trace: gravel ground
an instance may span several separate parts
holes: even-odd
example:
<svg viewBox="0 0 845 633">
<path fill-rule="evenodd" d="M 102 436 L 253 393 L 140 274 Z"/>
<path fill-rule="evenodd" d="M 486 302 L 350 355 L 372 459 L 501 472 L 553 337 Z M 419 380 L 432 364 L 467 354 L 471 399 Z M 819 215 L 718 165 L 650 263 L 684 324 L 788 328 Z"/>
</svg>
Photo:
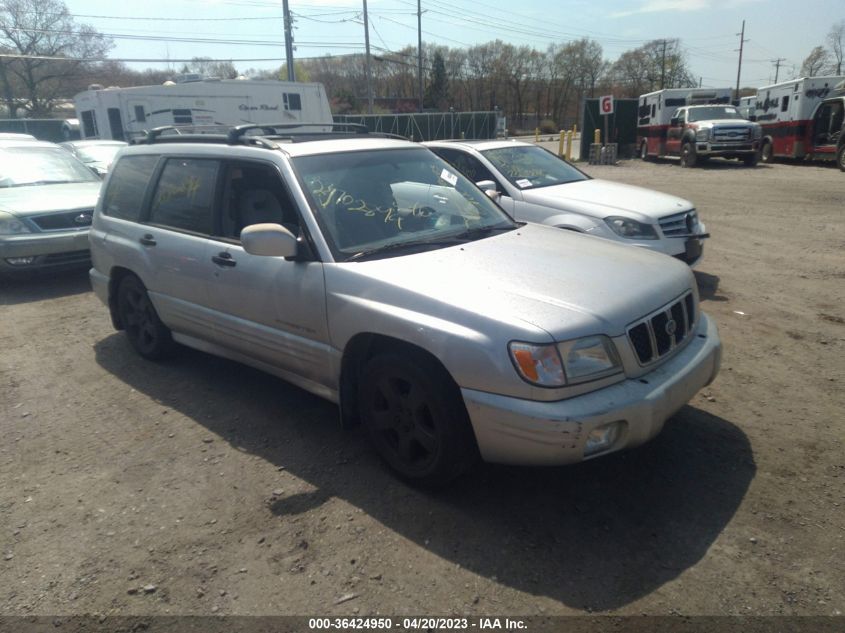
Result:
<svg viewBox="0 0 845 633">
<path fill-rule="evenodd" d="M 91 293 L 85 273 L 0 282 L 0 615 L 79 614 L 467 614 L 651 614 L 830 615 L 844 613 L 845 403 L 843 349 L 845 341 L 845 228 L 843 222 L 845 174 L 826 166 L 777 164 L 748 169 L 721 160 L 696 170 L 681 169 L 673 162 L 626 161 L 617 166 L 585 167 L 592 176 L 657 188 L 693 200 L 712 235 L 696 273 L 705 310 L 718 321 L 725 349 L 721 376 L 672 419 L 658 438 L 640 449 L 568 468 L 540 469 L 481 466 L 447 490 L 433 495 L 408 488 L 385 471 L 360 430 L 340 431 L 336 407 L 260 372 L 188 349 L 163 365 L 142 361 L 111 326 L 106 310 Z"/>
</svg>

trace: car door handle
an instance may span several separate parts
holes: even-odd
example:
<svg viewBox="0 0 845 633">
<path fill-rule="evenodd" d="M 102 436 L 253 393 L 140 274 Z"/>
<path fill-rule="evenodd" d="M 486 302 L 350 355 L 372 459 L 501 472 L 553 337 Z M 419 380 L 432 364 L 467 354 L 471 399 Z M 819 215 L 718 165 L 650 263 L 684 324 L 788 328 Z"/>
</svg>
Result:
<svg viewBox="0 0 845 633">
<path fill-rule="evenodd" d="M 222 252 L 217 255 L 211 258 L 214 263 L 220 266 L 231 267 L 236 266 L 237 262 L 233 260 L 231 254 L 227 252 Z"/>
<path fill-rule="evenodd" d="M 146 234 L 138 240 L 143 246 L 156 246 L 157 243 L 152 234 Z"/>
</svg>

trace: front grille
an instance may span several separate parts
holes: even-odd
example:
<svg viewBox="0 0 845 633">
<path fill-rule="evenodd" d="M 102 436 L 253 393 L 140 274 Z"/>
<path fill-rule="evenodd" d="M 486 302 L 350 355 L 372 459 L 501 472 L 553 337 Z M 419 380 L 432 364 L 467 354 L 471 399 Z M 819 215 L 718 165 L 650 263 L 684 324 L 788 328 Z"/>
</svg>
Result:
<svg viewBox="0 0 845 633">
<path fill-rule="evenodd" d="M 669 353 L 687 339 L 690 334 L 694 329 L 696 314 L 695 304 L 692 293 L 688 291 L 686 295 L 636 323 L 628 328 L 628 337 L 640 364 L 645 365 L 651 364 Z"/>
<path fill-rule="evenodd" d="M 722 126 L 713 128 L 713 142 L 740 142 L 749 140 L 751 137 L 751 128 L 747 127 L 731 127 Z"/>
<path fill-rule="evenodd" d="M 693 233 L 698 225 L 698 218 L 696 210 L 691 210 L 682 212 L 660 218 L 659 223 L 663 234 L 667 237 L 677 237 L 689 235 Z"/>
<path fill-rule="evenodd" d="M 43 231 L 50 231 L 76 229 L 85 229 L 90 227 L 93 214 L 93 209 L 79 209 L 81 210 L 65 211 L 46 214 L 32 217 L 31 220 Z"/>
</svg>

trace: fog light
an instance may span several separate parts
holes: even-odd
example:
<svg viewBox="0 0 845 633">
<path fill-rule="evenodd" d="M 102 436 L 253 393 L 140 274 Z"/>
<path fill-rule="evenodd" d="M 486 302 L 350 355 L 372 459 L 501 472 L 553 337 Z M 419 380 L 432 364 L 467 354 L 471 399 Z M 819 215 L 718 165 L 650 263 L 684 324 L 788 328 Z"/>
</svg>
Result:
<svg viewBox="0 0 845 633">
<path fill-rule="evenodd" d="M 6 262 L 11 265 L 15 266 L 32 264 L 36 260 L 36 256 L 29 256 L 27 257 L 20 257 L 6 258 Z"/>
<path fill-rule="evenodd" d="M 619 421 L 615 421 L 595 428 L 589 433 L 585 446 L 584 453 L 585 457 L 609 450 L 613 446 L 620 435 L 623 422 Z"/>
</svg>

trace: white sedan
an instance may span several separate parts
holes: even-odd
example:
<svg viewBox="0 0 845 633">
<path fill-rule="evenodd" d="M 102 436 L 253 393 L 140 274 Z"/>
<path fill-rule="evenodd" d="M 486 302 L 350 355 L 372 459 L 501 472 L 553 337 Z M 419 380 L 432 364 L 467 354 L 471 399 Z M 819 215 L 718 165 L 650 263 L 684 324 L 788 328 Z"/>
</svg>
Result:
<svg viewBox="0 0 845 633">
<path fill-rule="evenodd" d="M 515 141 L 432 141 L 424 144 L 484 189 L 498 192 L 500 205 L 517 220 L 555 226 L 646 248 L 676 257 L 692 266 L 699 262 L 703 253 L 703 240 L 709 237 L 691 202 L 674 196 L 639 187 L 592 178 L 550 152 L 532 144 Z"/>
</svg>

